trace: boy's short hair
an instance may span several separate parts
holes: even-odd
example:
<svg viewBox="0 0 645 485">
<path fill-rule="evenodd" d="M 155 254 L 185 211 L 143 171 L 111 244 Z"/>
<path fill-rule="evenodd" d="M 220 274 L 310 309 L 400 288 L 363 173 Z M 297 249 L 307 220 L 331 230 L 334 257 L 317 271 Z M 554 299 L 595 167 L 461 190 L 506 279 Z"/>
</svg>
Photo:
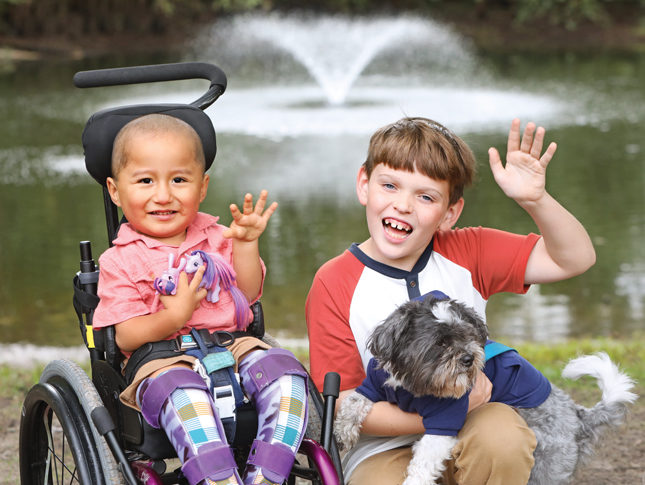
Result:
<svg viewBox="0 0 645 485">
<path fill-rule="evenodd" d="M 384 164 L 391 168 L 411 172 L 417 171 L 435 180 L 448 181 L 450 188 L 449 206 L 455 203 L 463 196 L 464 187 L 472 185 L 476 170 L 476 159 L 467 144 L 442 125 L 430 119 L 418 117 L 407 117 L 381 128 L 374 133 L 370 140 L 367 159 L 363 165 L 369 179 L 374 168 L 379 164 Z"/>
<path fill-rule="evenodd" d="M 152 137 L 170 133 L 178 134 L 187 137 L 194 144 L 195 154 L 195 159 L 205 172 L 205 156 L 201 139 L 196 131 L 186 122 L 178 118 L 167 115 L 155 113 L 139 117 L 126 124 L 119 132 L 115 138 L 113 146 L 111 166 L 113 178 L 117 178 L 120 171 L 129 163 L 130 159 L 129 143 L 135 135 L 142 135 Z"/>
</svg>

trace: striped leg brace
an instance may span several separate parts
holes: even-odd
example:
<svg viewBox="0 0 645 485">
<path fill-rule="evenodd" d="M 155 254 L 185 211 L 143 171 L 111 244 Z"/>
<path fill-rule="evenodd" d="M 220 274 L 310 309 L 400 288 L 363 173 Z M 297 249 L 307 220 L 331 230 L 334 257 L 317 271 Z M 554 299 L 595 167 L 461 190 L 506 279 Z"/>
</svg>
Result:
<svg viewBox="0 0 645 485">
<path fill-rule="evenodd" d="M 291 352 L 282 349 L 257 350 L 245 357 L 239 365 L 239 374 L 246 394 L 255 405 L 258 415 L 258 433 L 251 450 L 243 477 L 244 484 L 280 484 L 288 478 L 306 429 L 308 413 L 307 386 L 307 373 Z"/>
<path fill-rule="evenodd" d="M 226 440 L 224 431 L 216 412 L 212 398 L 204 381 L 198 374 L 188 369 L 173 368 L 154 378 L 145 379 L 140 385 L 137 391 L 137 402 L 145 418 L 152 426 L 164 429 L 183 464 L 182 471 L 191 485 L 201 484 L 206 485 L 242 484 L 235 461 Z"/>
</svg>

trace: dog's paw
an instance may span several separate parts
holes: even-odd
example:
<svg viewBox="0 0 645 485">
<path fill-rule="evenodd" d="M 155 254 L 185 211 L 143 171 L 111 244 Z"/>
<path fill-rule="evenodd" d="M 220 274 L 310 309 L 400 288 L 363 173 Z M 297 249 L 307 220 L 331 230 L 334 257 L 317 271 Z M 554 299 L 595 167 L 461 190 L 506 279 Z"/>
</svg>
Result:
<svg viewBox="0 0 645 485">
<path fill-rule="evenodd" d="M 436 484 L 445 469 L 445 461 L 450 458 L 452 448 L 459 442 L 456 438 L 445 436 L 430 435 L 426 434 L 412 446 L 413 457 L 406 471 L 406 479 L 402 485 L 432 485 Z"/>
<path fill-rule="evenodd" d="M 402 485 L 434 485 L 438 482 L 426 476 L 422 476 L 414 475 L 407 474 L 405 479 Z"/>
<path fill-rule="evenodd" d="M 373 402 L 361 395 L 354 392 L 342 401 L 339 408 L 334 425 L 334 434 L 341 450 L 348 450 L 355 446 L 360 437 L 360 432 L 362 423 L 370 412 Z"/>
</svg>

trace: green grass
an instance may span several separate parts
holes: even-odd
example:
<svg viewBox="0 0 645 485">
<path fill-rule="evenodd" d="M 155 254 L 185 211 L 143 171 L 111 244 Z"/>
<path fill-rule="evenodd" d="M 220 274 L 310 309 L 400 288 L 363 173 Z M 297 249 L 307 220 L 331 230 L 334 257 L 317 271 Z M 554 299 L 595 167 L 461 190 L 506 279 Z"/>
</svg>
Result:
<svg viewBox="0 0 645 485">
<path fill-rule="evenodd" d="M 584 377 L 577 381 L 561 378 L 561 372 L 570 359 L 583 355 L 588 355 L 602 351 L 607 353 L 614 363 L 618 364 L 620 370 L 627 373 L 636 382 L 635 391 L 639 396 L 645 394 L 645 334 L 637 334 L 628 339 L 596 338 L 590 339 L 572 340 L 556 343 L 529 343 L 513 344 L 509 342 L 502 342 L 514 348 L 545 375 L 552 383 L 572 395 L 577 402 L 586 406 L 593 406 L 600 398 L 600 392 L 596 380 L 590 377 Z M 308 351 L 300 349 L 296 352 L 296 356 L 307 368 L 309 364 Z"/>
<path fill-rule="evenodd" d="M 534 343 L 513 344 L 508 342 L 502 342 L 515 348 L 519 353 L 536 367 L 554 384 L 564 389 L 597 389 L 597 384 L 593 378 L 583 378 L 579 381 L 573 381 L 562 378 L 560 374 L 566 363 L 571 359 L 581 355 L 586 355 L 601 351 L 606 352 L 614 362 L 618 364 L 620 369 L 628 373 L 637 383 L 637 387 L 642 389 L 645 385 L 645 334 L 637 334 L 628 339 L 596 338 L 592 339 L 572 340 L 554 344 Z M 8 398 L 19 396 L 23 398 L 31 387 L 37 383 L 43 367 L 28 369 L 14 368 L 4 365 L 0 367 L 0 397 Z M 308 367 L 309 356 L 306 350 L 298 349 L 295 356 Z M 89 369 L 85 365 L 84 370 L 89 373 Z"/>
<path fill-rule="evenodd" d="M 597 388 L 594 378 L 584 378 L 579 381 L 573 381 L 562 378 L 560 374 L 566 363 L 573 358 L 582 355 L 587 355 L 602 351 L 607 353 L 614 363 L 618 364 L 619 368 L 628 374 L 642 387 L 645 381 L 645 334 L 633 335 L 629 340 L 605 338 L 600 338 L 577 340 L 570 340 L 562 343 L 550 344 L 523 343 L 512 346 L 525 358 L 537 368 L 554 384 L 565 389 Z"/>
<path fill-rule="evenodd" d="M 9 397 L 19 395 L 26 395 L 30 388 L 38 382 L 41 374 L 45 366 L 41 365 L 31 368 L 23 368 L 13 367 L 6 365 L 0 365 L 0 397 Z M 90 374 L 90 368 L 89 363 L 84 363 L 80 366 L 86 373 Z"/>
<path fill-rule="evenodd" d="M 14 368 L 3 364 L 0 368 L 0 396 L 5 397 L 9 397 L 17 395 L 25 395 L 32 386 L 37 383 L 44 366 L 42 366 L 31 369 Z"/>
</svg>

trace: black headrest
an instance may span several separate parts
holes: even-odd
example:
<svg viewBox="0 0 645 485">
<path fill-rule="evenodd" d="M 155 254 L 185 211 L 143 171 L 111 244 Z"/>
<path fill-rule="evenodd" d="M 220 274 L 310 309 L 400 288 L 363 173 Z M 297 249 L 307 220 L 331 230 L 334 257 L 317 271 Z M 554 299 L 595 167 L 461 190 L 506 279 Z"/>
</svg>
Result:
<svg viewBox="0 0 645 485">
<path fill-rule="evenodd" d="M 106 179 L 111 176 L 111 163 L 113 144 L 118 132 L 129 122 L 142 116 L 155 113 L 168 115 L 183 120 L 195 129 L 201 139 L 205 156 L 206 170 L 210 169 L 216 154 L 216 136 L 211 120 L 201 109 L 189 105 L 169 104 L 167 105 L 137 105 L 108 109 L 100 111 L 91 116 L 87 123 L 82 136 L 82 142 L 84 147 L 86 168 L 90 175 L 102 185 L 106 187 Z"/>
</svg>

